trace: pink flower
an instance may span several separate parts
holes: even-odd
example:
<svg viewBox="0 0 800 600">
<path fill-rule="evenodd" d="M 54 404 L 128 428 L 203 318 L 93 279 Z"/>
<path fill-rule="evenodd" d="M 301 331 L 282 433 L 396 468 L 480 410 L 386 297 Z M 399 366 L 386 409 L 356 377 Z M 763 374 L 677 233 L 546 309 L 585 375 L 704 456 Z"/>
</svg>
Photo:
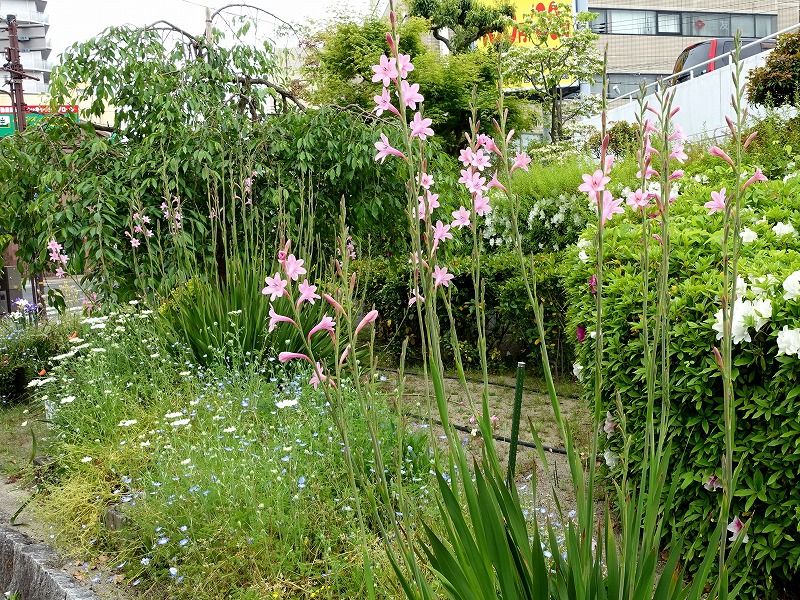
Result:
<svg viewBox="0 0 800 600">
<path fill-rule="evenodd" d="M 421 140 L 426 140 L 428 136 L 433 136 L 434 132 L 430 126 L 432 124 L 432 120 L 428 118 L 423 118 L 420 112 L 416 112 L 410 124 L 411 132 L 411 137 L 417 137 Z"/>
<path fill-rule="evenodd" d="M 670 175 L 669 180 L 672 181 L 678 180 L 684 176 L 684 171 L 682 170 L 674 170 Z"/>
<path fill-rule="evenodd" d="M 425 299 L 419 292 L 419 291 L 416 287 L 411 298 L 409 299 L 408 304 L 409 307 L 413 306 L 417 302 L 424 303 Z"/>
<path fill-rule="evenodd" d="M 313 305 L 316 299 L 320 299 L 320 296 L 316 292 L 317 286 L 309 283 L 308 279 L 306 279 L 301 283 L 300 283 L 298 288 L 300 295 L 297 301 L 297 307 L 304 302 L 307 302 Z"/>
<path fill-rule="evenodd" d="M 435 289 L 441 285 L 448 287 L 451 280 L 454 279 L 454 275 L 448 272 L 447 267 L 440 267 L 436 265 L 433 270 L 434 284 Z"/>
<path fill-rule="evenodd" d="M 603 427 L 603 431 L 607 434 L 607 438 L 610 438 L 614 433 L 616 429 L 617 425 L 612 416 L 610 412 L 611 411 L 607 411 L 606 419 L 605 419 Z"/>
<path fill-rule="evenodd" d="M 437 220 L 437 221 L 433 230 L 433 247 L 434 251 L 438 246 L 439 242 L 444 241 L 448 239 L 453 239 L 453 235 L 450 232 L 450 224 L 444 224 L 441 220 Z"/>
<path fill-rule="evenodd" d="M 721 158 L 725 161 L 732 166 L 734 166 L 734 163 L 730 156 L 723 150 L 719 147 L 715 145 L 709 149 L 709 153 L 714 156 Z"/>
<path fill-rule="evenodd" d="M 433 176 L 423 172 L 420 176 L 420 186 L 424 189 L 428 191 L 434 182 Z"/>
<path fill-rule="evenodd" d="M 343 365 L 349 355 L 351 351 L 351 344 L 347 344 L 341 355 L 338 363 L 340 366 Z"/>
<path fill-rule="evenodd" d="M 592 274 L 588 280 L 588 284 L 590 292 L 594 295 L 597 293 L 597 278 L 595 274 Z"/>
<path fill-rule="evenodd" d="M 578 325 L 576 329 L 576 337 L 579 343 L 581 343 L 585 340 L 587 332 L 586 327 L 583 325 Z"/>
<path fill-rule="evenodd" d="M 517 153 L 515 157 L 512 165 L 510 171 L 512 172 L 517 169 L 521 169 L 525 171 L 529 170 L 528 166 L 531 162 L 531 158 L 525 153 Z"/>
<path fill-rule="evenodd" d="M 66 274 L 63 268 L 59 266 L 59 267 L 56 268 L 55 273 L 56 278 L 62 279 L 65 278 Z"/>
<path fill-rule="evenodd" d="M 324 375 L 322 365 L 317 361 L 314 368 L 314 372 L 309 380 L 309 384 L 313 386 L 316 391 L 321 383 L 330 382 L 331 385 L 334 385 L 333 381 L 331 380 L 329 376 Z"/>
<path fill-rule="evenodd" d="M 704 207 L 709 210 L 709 214 L 713 214 L 716 212 L 724 212 L 726 208 L 726 188 L 722 188 L 719 192 L 713 191 L 711 193 L 711 200 L 705 203 Z"/>
<path fill-rule="evenodd" d="M 262 290 L 262 295 L 269 295 L 271 301 L 273 301 L 288 294 L 286 288 L 288 284 L 288 280 L 283 280 L 279 272 L 276 272 L 273 277 L 266 276 L 265 280 L 266 286 Z"/>
<path fill-rule="evenodd" d="M 621 214 L 625 212 L 621 205 L 622 203 L 622 199 L 613 199 L 611 193 L 607 191 L 603 191 L 604 195 L 603 202 L 601 220 L 601 225 L 605 225 L 613 216 L 615 214 Z"/>
<path fill-rule="evenodd" d="M 614 163 L 615 157 L 612 155 L 607 155 L 604 162 L 603 169 L 604 174 L 610 175 Z"/>
<path fill-rule="evenodd" d="M 291 240 L 287 240 L 284 245 L 283 249 L 279 250 L 277 254 L 277 259 L 279 264 L 283 265 L 289 252 L 291 244 Z"/>
<path fill-rule="evenodd" d="M 140 225 L 138 224 L 134 226 L 134 232 L 137 233 L 142 233 L 143 231 L 143 227 Z"/>
<path fill-rule="evenodd" d="M 481 171 L 490 164 L 490 159 L 488 155 L 484 154 L 483 150 L 480 149 L 474 152 L 470 164 L 474 167 Z"/>
<path fill-rule="evenodd" d="M 335 310 L 337 314 L 343 314 L 344 310 L 340 303 L 335 300 L 331 295 L 326 293 L 322 295 L 326 302 L 328 302 Z"/>
<path fill-rule="evenodd" d="M 141 243 L 139 239 L 134 237 L 131 237 L 130 241 L 131 245 L 133 248 L 137 248 L 139 247 Z"/>
<path fill-rule="evenodd" d="M 767 181 L 767 177 L 763 173 L 760 168 L 756 168 L 755 172 L 744 184 L 742 190 L 746 189 L 751 185 L 756 182 L 763 182 Z"/>
<path fill-rule="evenodd" d="M 451 223 L 452 227 L 457 227 L 462 228 L 470 226 L 470 211 L 463 206 L 461 206 L 458 210 L 451 213 L 454 220 L 452 224 Z"/>
<path fill-rule="evenodd" d="M 425 196 L 418 196 L 418 203 L 417 214 L 421 220 L 424 220 L 426 215 L 431 215 L 435 209 L 440 206 L 438 194 L 434 194 L 427 190 Z"/>
<path fill-rule="evenodd" d="M 473 209 L 477 215 L 483 217 L 487 214 L 492 211 L 488 198 L 484 197 L 481 193 L 478 193 L 473 195 Z"/>
<path fill-rule="evenodd" d="M 641 189 L 637 189 L 637 190 L 629 194 L 627 200 L 627 204 L 634 209 L 639 209 L 646 208 L 649 204 L 649 195 Z"/>
<path fill-rule="evenodd" d="M 495 171 L 491 179 L 487 185 L 487 189 L 491 189 L 494 188 L 499 189 L 505 192 L 507 191 L 505 187 L 497 178 L 497 171 Z"/>
<path fill-rule="evenodd" d="M 738 516 L 735 516 L 732 521 L 728 524 L 727 531 L 731 532 L 731 537 L 730 535 L 729 541 L 736 541 L 742 534 L 744 527 L 744 523 L 740 520 Z M 742 539 L 742 543 L 747 543 L 749 538 L 745 533 Z"/>
<path fill-rule="evenodd" d="M 472 163 L 474 155 L 472 148 L 468 147 L 460 150 L 459 159 L 465 167 L 469 167 Z"/>
<path fill-rule="evenodd" d="M 392 79 L 396 79 L 398 76 L 398 72 L 395 58 L 390 58 L 385 55 L 381 55 L 379 64 L 371 66 L 374 73 L 372 77 L 372 82 L 382 82 L 384 87 L 388 87 Z"/>
<path fill-rule="evenodd" d="M 292 360 L 296 360 L 297 359 L 301 360 L 305 360 L 311 363 L 310 358 L 306 354 L 294 352 L 287 352 L 289 351 L 279 353 L 278 358 L 279 362 L 284 363 L 284 364 Z"/>
<path fill-rule="evenodd" d="M 378 116 L 382 115 L 385 110 L 399 116 L 399 112 L 392 104 L 389 92 L 387 88 L 383 88 L 381 95 L 375 95 L 374 100 L 376 104 L 374 111 Z"/>
<path fill-rule="evenodd" d="M 270 304 L 269 317 L 270 317 L 268 330 L 270 333 L 274 331 L 279 323 L 288 323 L 294 325 L 296 328 L 297 326 L 296 322 L 292 319 L 288 317 L 276 313 L 272 304 Z"/>
<path fill-rule="evenodd" d="M 390 155 L 405 159 L 405 155 L 397 149 L 391 146 L 388 139 L 385 134 L 381 133 L 381 140 L 375 143 L 374 145 L 378 152 L 374 159 L 383 163 L 386 157 Z"/>
<path fill-rule="evenodd" d="M 354 332 L 354 337 L 358 335 L 366 326 L 375 322 L 379 315 L 377 310 L 373 309 L 366 314 L 361 320 L 357 326 Z"/>
<path fill-rule="evenodd" d="M 471 167 L 460 171 L 461 176 L 458 182 L 464 184 L 471 193 L 474 194 L 482 192 L 485 188 L 486 179 L 480 175 L 480 173 Z"/>
<path fill-rule="evenodd" d="M 319 323 L 312 328 L 307 335 L 307 338 L 310 340 L 312 336 L 316 333 L 320 331 L 327 331 L 331 336 L 335 336 L 335 321 L 330 316 L 326 315 L 322 317 Z"/>
<path fill-rule="evenodd" d="M 578 191 L 586 192 L 592 200 L 596 202 L 597 192 L 605 190 L 605 185 L 610 182 L 610 177 L 606 176 L 603 171 L 598 169 L 592 175 L 586 174 L 582 175 L 583 183 L 578 187 Z"/>
<path fill-rule="evenodd" d="M 680 145 L 675 145 L 670 153 L 669 158 L 677 160 L 678 162 L 682 164 L 688 159 L 688 155 L 684 152 L 684 147 L 681 143 Z"/>
<path fill-rule="evenodd" d="M 52 239 L 48 242 L 47 246 L 48 250 L 52 253 L 59 254 L 62 249 L 62 245 L 55 240 L 56 239 Z"/>
<path fill-rule="evenodd" d="M 407 77 L 408 73 L 414 70 L 414 66 L 411 62 L 410 55 L 398 54 L 397 59 L 397 70 L 401 79 L 405 79 Z"/>
<path fill-rule="evenodd" d="M 723 486 L 721 480 L 717 476 L 712 474 L 706 481 L 703 485 L 705 489 L 712 492 L 722 488 Z"/>
<path fill-rule="evenodd" d="M 485 134 L 480 134 L 477 138 L 477 143 L 482 147 L 489 152 L 493 152 L 499 155 L 500 151 L 495 142 L 491 137 Z"/>
<path fill-rule="evenodd" d="M 659 175 L 658 171 L 654 170 L 651 166 L 647 165 L 644 174 L 644 179 L 648 180 L 652 178 L 651 177 Z M 637 179 L 641 179 L 643 175 L 641 171 L 637 171 L 636 176 Z"/>
<path fill-rule="evenodd" d="M 59 261 L 60 261 L 62 265 L 66 266 L 69 260 L 69 256 L 65 254 L 61 254 L 59 257 Z"/>
<path fill-rule="evenodd" d="M 304 261 L 303 259 L 297 259 L 293 254 L 289 254 L 283 264 L 284 271 L 287 277 L 293 281 L 297 281 L 300 275 L 306 274 L 307 270 L 303 267 Z"/>
<path fill-rule="evenodd" d="M 410 84 L 406 81 L 401 81 L 401 89 L 400 96 L 406 107 L 416 111 L 417 103 L 422 103 L 424 99 L 423 95 L 419 93 L 420 84 Z"/>
<path fill-rule="evenodd" d="M 644 135 L 646 136 L 652 133 L 656 132 L 656 128 L 654 124 L 650 119 L 646 119 L 644 123 L 645 127 L 644 128 Z"/>
<path fill-rule="evenodd" d="M 687 140 L 687 136 L 686 136 L 682 127 L 680 124 L 676 124 L 673 129 L 673 131 L 668 137 L 668 141 L 676 141 L 680 144 L 682 144 Z"/>
</svg>

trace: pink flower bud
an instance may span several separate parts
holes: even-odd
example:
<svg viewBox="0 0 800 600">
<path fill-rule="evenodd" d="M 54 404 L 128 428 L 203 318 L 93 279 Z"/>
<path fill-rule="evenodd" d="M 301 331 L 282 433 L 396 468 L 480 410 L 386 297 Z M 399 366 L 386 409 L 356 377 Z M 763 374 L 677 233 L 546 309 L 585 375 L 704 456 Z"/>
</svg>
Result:
<svg viewBox="0 0 800 600">
<path fill-rule="evenodd" d="M 752 142 L 756 139 L 757 135 L 757 131 L 753 131 L 747 138 L 744 143 L 743 146 L 746 151 Z"/>
<path fill-rule="evenodd" d="M 386 40 L 392 54 L 396 54 L 397 52 L 397 48 L 393 37 L 391 33 L 387 31 L 386 36 Z"/>
</svg>

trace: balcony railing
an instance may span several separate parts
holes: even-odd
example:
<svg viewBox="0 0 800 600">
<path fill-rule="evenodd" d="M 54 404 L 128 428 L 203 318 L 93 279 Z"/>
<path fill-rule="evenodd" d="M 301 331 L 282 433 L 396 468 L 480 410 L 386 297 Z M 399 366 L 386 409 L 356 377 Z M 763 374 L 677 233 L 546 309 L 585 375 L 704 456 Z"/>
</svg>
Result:
<svg viewBox="0 0 800 600">
<path fill-rule="evenodd" d="M 46 13 L 35 11 L 17 11 L 16 13 L 12 12 L 16 17 L 18 25 L 23 27 L 25 23 L 45 24 L 49 24 L 49 17 Z"/>
<path fill-rule="evenodd" d="M 40 71 L 44 71 L 48 72 L 52 70 L 52 64 L 48 61 L 41 58 L 38 53 L 26 52 L 21 52 L 20 57 L 23 67 L 27 70 Z"/>
</svg>

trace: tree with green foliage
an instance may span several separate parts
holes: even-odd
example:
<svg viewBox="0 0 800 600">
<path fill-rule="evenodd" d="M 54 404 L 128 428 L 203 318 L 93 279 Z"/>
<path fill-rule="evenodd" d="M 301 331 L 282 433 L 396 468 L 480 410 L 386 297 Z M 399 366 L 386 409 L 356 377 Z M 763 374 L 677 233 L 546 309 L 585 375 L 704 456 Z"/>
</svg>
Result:
<svg viewBox="0 0 800 600">
<path fill-rule="evenodd" d="M 772 106 L 776 107 L 795 104 L 800 96 L 800 32 L 782 34 L 778 38 L 777 45 L 767 58 L 765 65 L 752 70 L 750 74 L 747 87 L 748 97 L 750 101 L 756 104 Z"/>
<path fill-rule="evenodd" d="M 485 35 L 503 31 L 514 16 L 514 10 L 510 2 L 505 1 L 496 6 L 489 6 L 479 0 L 411 0 L 409 7 L 410 14 L 427 19 L 433 37 L 445 45 L 451 54 L 468 53 L 475 42 Z M 449 30 L 450 36 L 444 35 Z"/>
<path fill-rule="evenodd" d="M 603 60 L 595 44 L 599 37 L 587 25 L 596 16 L 586 12 L 574 16 L 568 8 L 561 7 L 547 12 L 531 13 L 518 27 L 519 32 L 532 42 L 531 46 L 515 44 L 508 49 L 504 57 L 504 70 L 508 85 L 516 81 L 522 86 L 528 86 L 532 94 L 541 104 L 550 117 L 550 138 L 553 143 L 563 139 L 566 124 L 590 111 L 591 103 L 584 100 L 567 103 L 564 98 L 564 86 L 587 82 L 592 83 L 602 74 Z"/>
<path fill-rule="evenodd" d="M 456 154 L 463 141 L 464 125 L 468 122 L 473 95 L 479 118 L 486 123 L 497 117 L 496 96 L 498 73 L 495 55 L 488 52 L 475 51 L 463 54 L 443 55 L 427 49 L 420 39 L 428 27 L 424 20 L 412 17 L 400 25 L 400 52 L 410 55 L 416 67 L 409 75 L 409 81 L 426 90 L 423 112 L 437 123 L 437 140 L 448 153 Z M 375 19 L 368 19 L 362 23 L 336 22 L 314 36 L 309 45 L 312 49 L 308 56 L 306 67 L 307 79 L 314 83 L 305 96 L 315 105 L 331 104 L 355 108 L 357 113 L 371 111 L 375 108 L 374 96 L 380 93 L 380 85 L 372 82 L 372 65 L 378 63 L 380 55 L 390 52 L 385 37 L 385 22 Z M 511 98 L 507 105 L 510 123 L 517 130 L 523 130 L 531 124 L 531 115 L 524 101 Z"/>
</svg>

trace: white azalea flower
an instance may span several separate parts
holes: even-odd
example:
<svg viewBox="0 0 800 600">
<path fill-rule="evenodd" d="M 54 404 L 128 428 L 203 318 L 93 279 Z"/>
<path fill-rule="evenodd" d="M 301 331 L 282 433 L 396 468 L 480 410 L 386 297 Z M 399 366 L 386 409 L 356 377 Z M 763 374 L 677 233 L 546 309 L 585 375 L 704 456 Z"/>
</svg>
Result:
<svg viewBox="0 0 800 600">
<path fill-rule="evenodd" d="M 732 325 L 732 340 L 734 344 L 739 344 L 743 341 L 751 342 L 750 329 L 760 330 L 772 316 L 772 305 L 769 299 L 751 301 L 739 299 L 735 300 Z M 715 315 L 715 321 L 713 328 L 717 333 L 717 339 L 721 339 L 723 335 L 723 312 L 721 308 Z"/>
<path fill-rule="evenodd" d="M 784 295 L 782 296 L 787 300 L 794 300 L 800 297 L 800 270 L 798 270 L 789 275 L 783 282 Z"/>
<path fill-rule="evenodd" d="M 607 466 L 611 469 L 615 468 L 618 462 L 618 456 L 610 450 L 606 450 L 603 455 L 605 461 Z"/>
<path fill-rule="evenodd" d="M 749 228 L 745 227 L 740 233 L 740 238 L 741 236 L 742 243 L 747 244 L 754 242 L 758 238 L 758 234 L 754 231 Z"/>
<path fill-rule="evenodd" d="M 796 231 L 793 225 L 789 223 L 778 222 L 772 229 L 777 236 L 796 235 Z"/>
<path fill-rule="evenodd" d="M 786 355 L 788 356 L 795 355 L 800 359 L 800 329 L 790 329 L 785 324 L 783 328 L 778 334 L 777 342 L 778 346 L 778 355 Z"/>
<path fill-rule="evenodd" d="M 583 366 L 576 362 L 576 363 L 573 364 L 573 374 L 580 382 L 582 379 Z"/>
</svg>

